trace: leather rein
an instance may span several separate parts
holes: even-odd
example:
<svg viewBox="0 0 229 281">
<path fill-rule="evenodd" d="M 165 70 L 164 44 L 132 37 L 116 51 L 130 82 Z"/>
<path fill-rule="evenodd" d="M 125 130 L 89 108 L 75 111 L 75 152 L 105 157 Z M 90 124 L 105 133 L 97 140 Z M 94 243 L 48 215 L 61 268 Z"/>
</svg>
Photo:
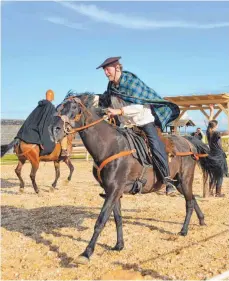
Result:
<svg viewBox="0 0 229 281">
<path fill-rule="evenodd" d="M 73 121 L 75 121 L 76 122 L 80 120 L 82 116 L 82 112 L 86 115 L 91 116 L 91 114 L 86 107 L 79 98 L 75 97 L 70 97 L 65 101 L 69 100 L 70 101 L 74 101 L 81 106 L 82 111 L 81 113 L 77 114 L 73 120 L 69 119 L 69 117 L 65 115 L 61 115 L 60 112 L 63 108 L 64 107 L 63 103 L 58 111 L 58 115 L 64 123 L 64 130 L 66 134 L 73 134 L 80 131 L 84 130 L 97 124 L 108 119 L 108 116 L 106 115 L 99 119 L 83 126 L 78 128 L 72 128 L 71 124 L 69 124 Z M 136 151 L 137 150 L 133 149 L 132 150 L 122 151 L 107 158 L 98 166 L 94 163 L 96 167 L 97 171 L 97 176 L 100 183 L 102 183 L 101 172 L 104 167 L 109 163 L 114 160 L 125 156 L 128 156 L 136 152 Z"/>
<path fill-rule="evenodd" d="M 84 130 L 97 124 L 103 121 L 108 120 L 108 116 L 106 115 L 99 119 L 83 126 L 78 128 L 73 129 L 71 125 L 71 121 L 72 121 L 76 122 L 80 120 L 82 116 L 82 112 L 87 115 L 91 117 L 91 114 L 86 107 L 79 98 L 75 97 L 70 97 L 65 101 L 70 100 L 68 101 L 73 101 L 80 105 L 82 110 L 81 113 L 77 114 L 73 120 L 69 119 L 69 117 L 65 115 L 61 115 L 60 112 L 63 108 L 64 107 L 63 103 L 58 111 L 58 115 L 57 116 L 61 118 L 64 123 L 64 130 L 66 134 L 73 134 L 80 131 Z M 126 151 L 122 151 L 117 154 L 111 156 L 106 159 L 98 166 L 94 163 L 95 168 L 96 166 L 97 172 L 97 176 L 100 183 L 102 183 L 101 172 L 104 167 L 109 163 L 114 160 L 125 156 L 128 156 L 136 152 L 136 149 Z M 197 161 L 202 157 L 206 157 L 209 155 L 207 154 L 196 154 L 196 153 L 192 151 L 192 145 L 188 140 L 184 139 L 188 145 L 190 149 L 190 151 L 186 152 L 180 152 L 176 151 L 174 156 L 191 156 Z"/>
</svg>

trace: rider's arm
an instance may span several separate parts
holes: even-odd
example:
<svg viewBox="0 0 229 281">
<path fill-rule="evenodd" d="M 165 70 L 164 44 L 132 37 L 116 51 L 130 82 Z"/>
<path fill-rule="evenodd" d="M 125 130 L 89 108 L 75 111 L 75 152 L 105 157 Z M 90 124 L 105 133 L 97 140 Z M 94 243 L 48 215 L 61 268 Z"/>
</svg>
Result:
<svg viewBox="0 0 229 281">
<path fill-rule="evenodd" d="M 138 114 L 142 112 L 144 108 L 143 105 L 137 104 L 133 104 L 126 106 L 122 107 L 121 112 L 122 110 L 122 115 L 125 116 L 129 117 L 133 117 Z"/>
</svg>

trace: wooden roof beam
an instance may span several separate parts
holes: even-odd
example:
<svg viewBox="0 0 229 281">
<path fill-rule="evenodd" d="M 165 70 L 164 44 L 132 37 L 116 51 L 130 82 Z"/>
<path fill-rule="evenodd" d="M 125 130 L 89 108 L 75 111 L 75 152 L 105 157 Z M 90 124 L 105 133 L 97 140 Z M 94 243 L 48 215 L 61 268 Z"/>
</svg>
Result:
<svg viewBox="0 0 229 281">
<path fill-rule="evenodd" d="M 218 116 L 222 111 L 222 109 L 219 109 L 215 115 L 214 114 L 213 119 L 216 119 Z"/>
<path fill-rule="evenodd" d="M 200 100 L 195 100 L 191 101 L 191 100 L 182 101 L 178 101 L 175 99 L 167 99 L 170 101 L 177 104 L 179 106 L 193 105 L 197 105 L 200 104 Z M 227 104 L 227 100 L 223 99 L 219 99 L 221 100 L 214 100 L 214 103 L 217 104 L 225 104 L 225 105 Z M 203 106 L 204 105 L 212 104 L 212 100 L 201 100 Z"/>
<path fill-rule="evenodd" d="M 184 109 L 192 111 L 193 110 L 201 110 L 199 109 L 209 110 L 209 107 L 205 106 L 204 107 L 202 106 L 197 106 L 193 107 L 195 106 L 191 107 L 181 107 L 180 105 L 180 110 L 183 110 Z M 213 107 L 216 109 L 221 109 L 217 106 Z"/>
<path fill-rule="evenodd" d="M 221 104 L 217 104 L 222 111 L 227 115 L 228 115 L 228 110 Z"/>
<path fill-rule="evenodd" d="M 200 110 L 205 116 L 209 121 L 209 117 L 211 117 L 206 113 L 204 109 L 200 108 Z"/>
</svg>

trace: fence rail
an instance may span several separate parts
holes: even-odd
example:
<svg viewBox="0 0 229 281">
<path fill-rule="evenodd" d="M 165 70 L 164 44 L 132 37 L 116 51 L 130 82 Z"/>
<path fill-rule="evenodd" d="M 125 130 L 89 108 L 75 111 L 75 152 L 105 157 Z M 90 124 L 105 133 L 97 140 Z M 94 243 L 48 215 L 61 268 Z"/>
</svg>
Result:
<svg viewBox="0 0 229 281">
<path fill-rule="evenodd" d="M 90 155 L 84 145 L 82 141 L 83 140 L 77 139 L 79 140 L 74 140 L 73 142 L 72 155 L 83 155 L 85 157 L 88 162 Z M 229 154 L 229 135 L 225 136 L 223 136 L 221 137 L 223 150 L 228 154 Z M 207 143 L 207 139 L 205 135 L 202 142 Z"/>
<path fill-rule="evenodd" d="M 82 141 L 83 140 L 74 140 L 72 144 L 72 151 L 71 156 L 79 155 L 83 155 L 86 159 L 87 161 L 89 160 L 89 156 L 90 156 Z"/>
</svg>

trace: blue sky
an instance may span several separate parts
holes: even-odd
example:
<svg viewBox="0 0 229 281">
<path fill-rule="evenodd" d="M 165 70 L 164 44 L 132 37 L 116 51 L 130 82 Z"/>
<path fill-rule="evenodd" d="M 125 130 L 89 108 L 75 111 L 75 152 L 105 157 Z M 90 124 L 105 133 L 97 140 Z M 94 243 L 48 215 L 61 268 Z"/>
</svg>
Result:
<svg viewBox="0 0 229 281">
<path fill-rule="evenodd" d="M 38 101 L 44 98 L 46 90 L 50 88 L 55 91 L 55 105 L 60 103 L 69 89 L 73 89 L 79 92 L 86 91 L 102 93 L 106 90 L 107 81 L 102 70 L 94 69 L 108 57 L 113 56 L 122 56 L 121 61 L 125 69 L 137 74 L 144 82 L 155 90 L 162 96 L 171 96 L 210 93 L 229 92 L 229 2 L 88 2 L 63 2 L 53 1 L 51 2 L 5 2 L 1 4 L 2 18 L 2 105 L 1 113 L 2 118 L 26 118 L 35 107 Z M 189 112 L 189 115 L 198 126 L 205 127 L 203 114 Z M 226 118 L 222 113 L 219 118 L 222 128 L 226 127 Z"/>
</svg>

